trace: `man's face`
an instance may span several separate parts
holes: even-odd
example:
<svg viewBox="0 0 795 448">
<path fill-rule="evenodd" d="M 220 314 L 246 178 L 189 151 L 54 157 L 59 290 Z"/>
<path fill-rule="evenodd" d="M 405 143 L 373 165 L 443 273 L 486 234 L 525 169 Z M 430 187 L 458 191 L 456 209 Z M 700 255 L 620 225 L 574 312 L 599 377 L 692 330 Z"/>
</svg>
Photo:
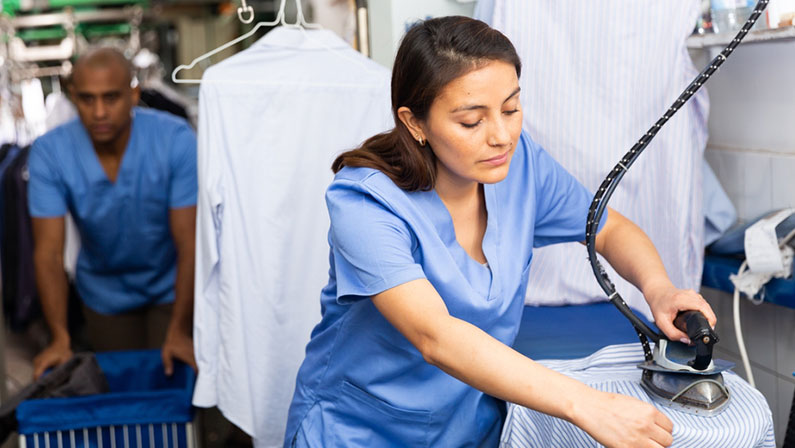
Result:
<svg viewBox="0 0 795 448">
<path fill-rule="evenodd" d="M 130 87 L 130 77 L 121 64 L 109 64 L 105 66 L 83 66 L 76 69 L 71 88 L 71 94 L 81 120 L 88 132 L 93 143 L 98 144 L 109 144 L 121 136 L 130 126 L 132 108 L 138 103 L 139 95 L 139 89 Z"/>
</svg>

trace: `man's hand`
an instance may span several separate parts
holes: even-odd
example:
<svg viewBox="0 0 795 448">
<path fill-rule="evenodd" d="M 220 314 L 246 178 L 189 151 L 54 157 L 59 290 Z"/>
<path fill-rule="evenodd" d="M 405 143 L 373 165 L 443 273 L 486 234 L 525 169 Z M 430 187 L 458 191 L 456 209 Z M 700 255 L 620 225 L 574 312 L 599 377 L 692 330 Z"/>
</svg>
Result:
<svg viewBox="0 0 795 448">
<path fill-rule="evenodd" d="M 672 324 L 680 311 L 696 310 L 701 312 L 713 328 L 716 324 L 716 316 L 711 308 L 701 295 L 692 290 L 682 290 L 671 285 L 651 289 L 645 292 L 646 298 L 649 304 L 657 326 L 670 340 L 690 343 L 687 335 Z"/>
<path fill-rule="evenodd" d="M 196 371 L 197 367 L 194 356 L 194 351 L 192 337 L 185 332 L 177 330 L 169 330 L 161 352 L 162 359 L 164 366 L 165 374 L 170 377 L 173 373 L 173 364 L 175 358 L 189 365 Z"/>
<path fill-rule="evenodd" d="M 34 380 L 36 380 L 48 369 L 52 367 L 56 367 L 66 362 L 72 358 L 73 354 L 68 341 L 54 341 L 44 350 L 35 357 L 33 362 L 34 368 Z"/>
</svg>

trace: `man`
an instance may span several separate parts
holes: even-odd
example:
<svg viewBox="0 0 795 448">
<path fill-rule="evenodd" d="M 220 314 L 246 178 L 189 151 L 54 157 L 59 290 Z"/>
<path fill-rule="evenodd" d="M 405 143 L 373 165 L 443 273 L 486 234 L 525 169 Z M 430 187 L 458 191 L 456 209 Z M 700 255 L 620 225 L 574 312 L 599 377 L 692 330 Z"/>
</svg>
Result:
<svg viewBox="0 0 795 448">
<path fill-rule="evenodd" d="M 64 217 L 68 211 L 75 220 L 81 237 L 81 248 L 76 271 L 76 286 L 83 303 L 87 341 L 95 351 L 152 348 L 161 347 L 166 374 L 171 374 L 175 357 L 195 367 L 192 340 L 192 324 L 196 198 L 196 141 L 194 132 L 183 120 L 164 113 L 137 108 L 140 90 L 132 85 L 133 75 L 131 66 L 121 52 L 103 47 L 83 55 L 75 64 L 69 91 L 80 118 L 52 130 L 34 142 L 29 159 L 29 206 L 33 223 L 36 281 L 44 315 L 51 331 L 52 341 L 34 360 L 34 375 L 37 379 L 46 369 L 67 361 L 72 355 L 72 338 L 67 328 L 67 279 L 63 269 Z"/>
</svg>

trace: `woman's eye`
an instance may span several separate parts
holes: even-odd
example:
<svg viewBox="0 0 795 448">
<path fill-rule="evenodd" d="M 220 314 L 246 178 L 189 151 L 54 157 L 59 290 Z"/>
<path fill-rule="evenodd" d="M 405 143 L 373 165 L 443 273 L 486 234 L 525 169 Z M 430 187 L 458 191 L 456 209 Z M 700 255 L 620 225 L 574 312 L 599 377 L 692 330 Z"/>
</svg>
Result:
<svg viewBox="0 0 795 448">
<path fill-rule="evenodd" d="M 508 115 L 512 115 L 518 112 L 519 110 L 518 108 L 516 109 L 503 112 Z"/>
<path fill-rule="evenodd" d="M 482 122 L 480 121 L 473 123 L 461 123 L 462 126 L 466 128 L 474 128 L 480 124 Z"/>
</svg>

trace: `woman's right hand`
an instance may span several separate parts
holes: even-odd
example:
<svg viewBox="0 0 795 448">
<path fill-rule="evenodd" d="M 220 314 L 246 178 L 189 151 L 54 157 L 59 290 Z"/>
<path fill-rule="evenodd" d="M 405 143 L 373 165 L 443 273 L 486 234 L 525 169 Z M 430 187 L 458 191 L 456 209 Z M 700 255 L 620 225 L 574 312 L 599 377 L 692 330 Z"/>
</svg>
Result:
<svg viewBox="0 0 795 448">
<path fill-rule="evenodd" d="M 652 405 L 632 397 L 618 394 L 603 392 L 589 388 L 587 395 L 578 400 L 575 405 L 573 423 L 580 427 L 600 443 L 609 448 L 650 448 L 669 447 L 673 442 L 673 424 L 670 419 Z"/>
</svg>

